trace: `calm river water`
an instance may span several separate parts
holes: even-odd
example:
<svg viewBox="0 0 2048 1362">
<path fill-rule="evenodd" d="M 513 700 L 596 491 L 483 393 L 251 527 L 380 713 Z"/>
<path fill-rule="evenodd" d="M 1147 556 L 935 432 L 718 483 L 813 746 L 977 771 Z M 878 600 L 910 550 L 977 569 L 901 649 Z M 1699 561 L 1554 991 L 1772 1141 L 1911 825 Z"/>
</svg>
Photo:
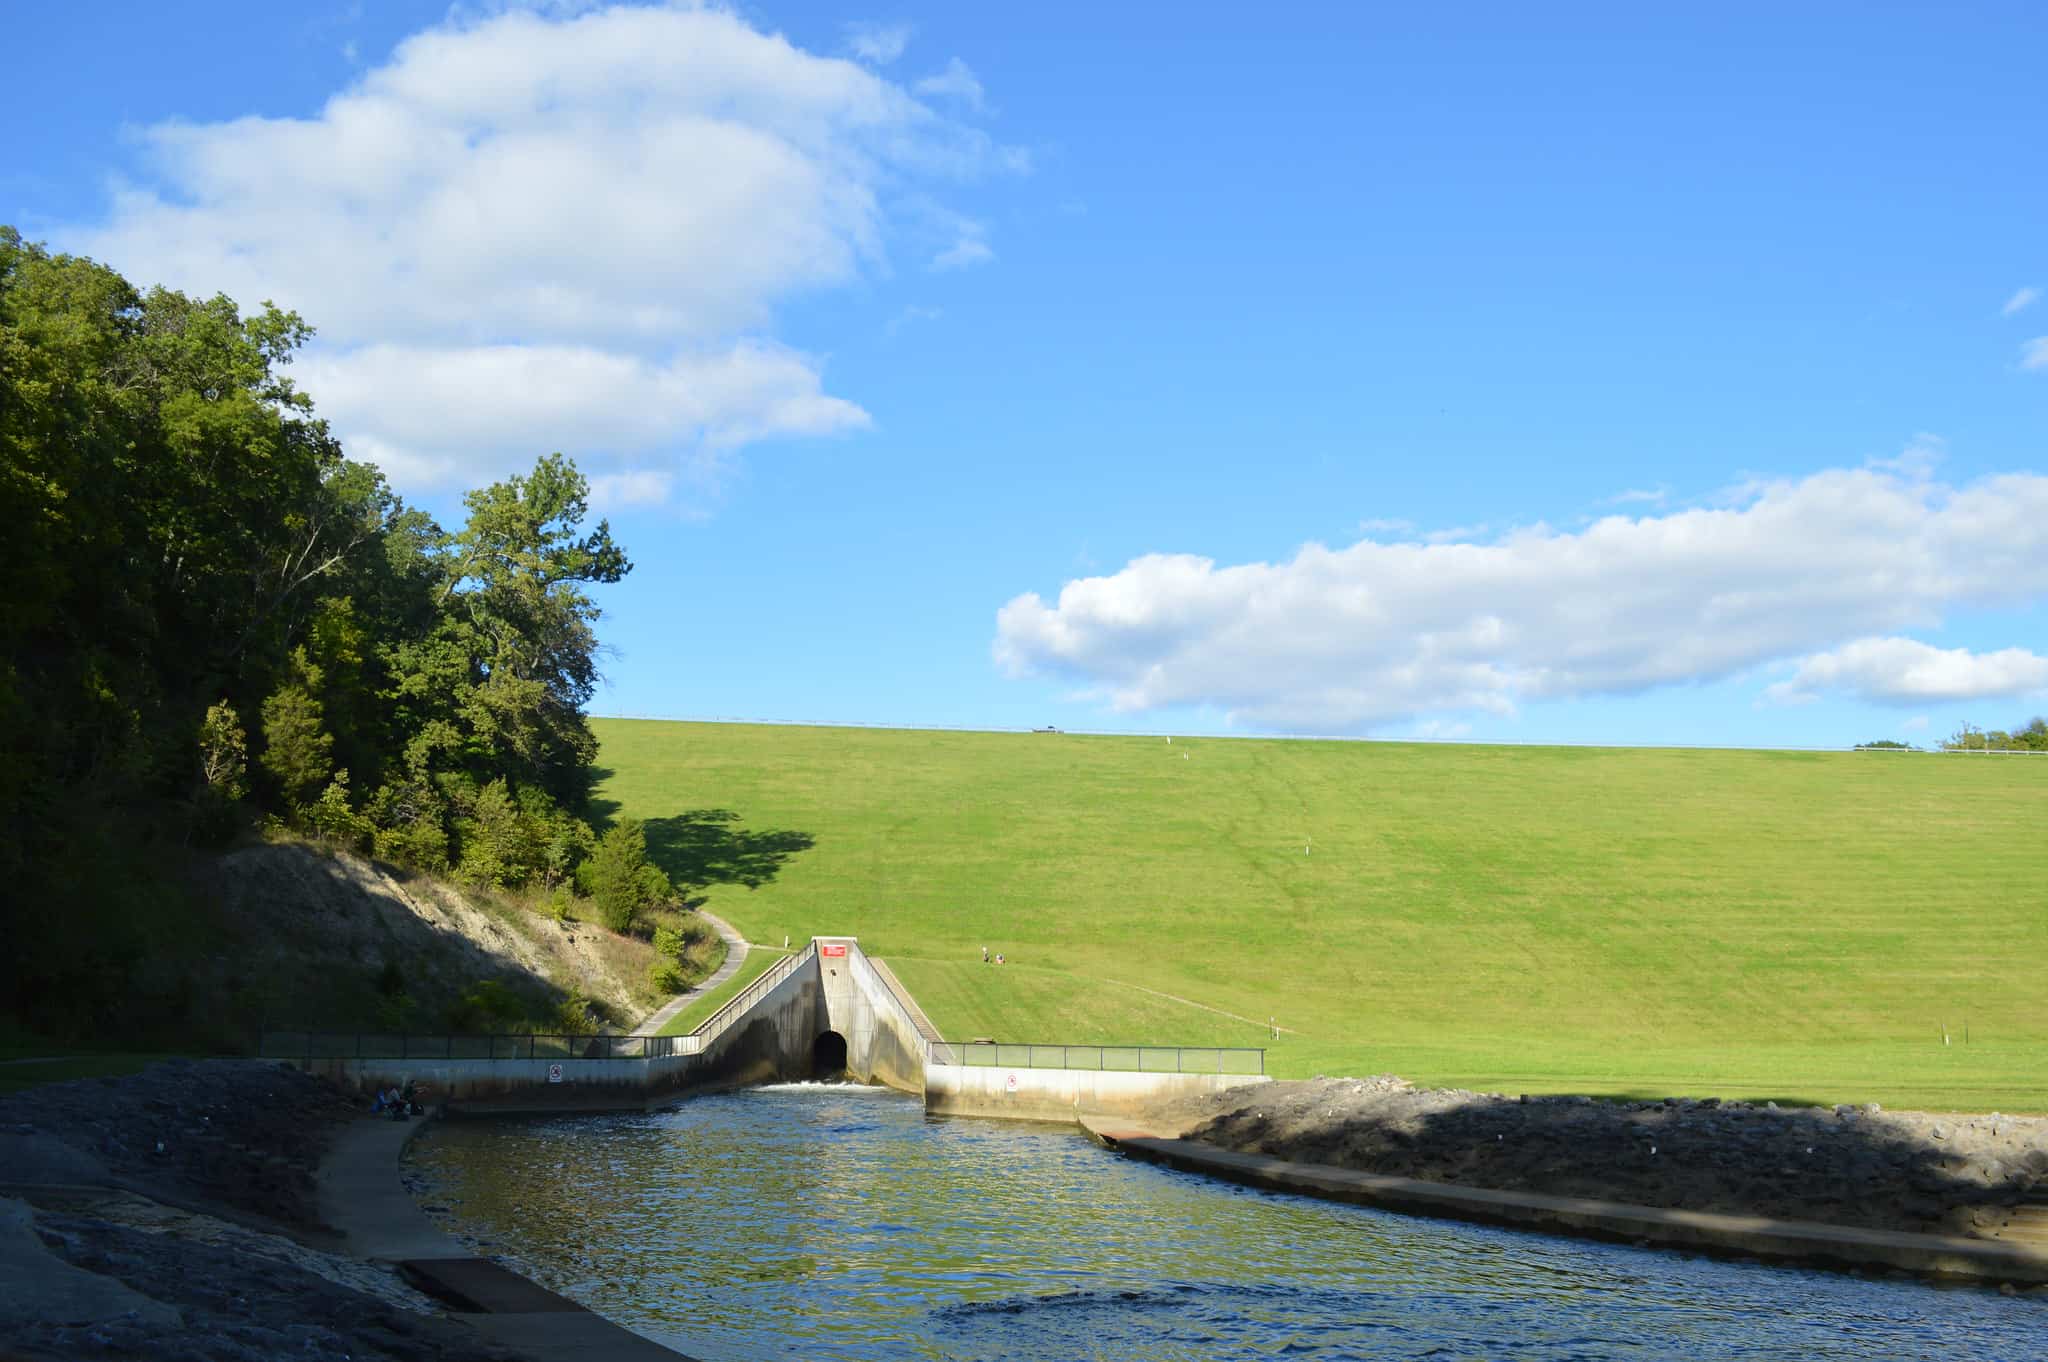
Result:
<svg viewBox="0 0 2048 1362">
<path fill-rule="evenodd" d="M 798 1085 L 703 1097 L 648 1115 L 438 1125 L 413 1147 L 426 1202 L 450 1210 L 453 1228 L 606 1317 L 703 1359 L 857 1358 L 862 1359 L 1580 1358 L 2035 1358 L 2048 1356 L 2048 1300 L 1710 1260 L 1406 1217 L 1335 1203 L 1256 1192 L 1116 1157 L 1060 1127 L 926 1117 L 917 1101 L 878 1089 Z"/>
</svg>

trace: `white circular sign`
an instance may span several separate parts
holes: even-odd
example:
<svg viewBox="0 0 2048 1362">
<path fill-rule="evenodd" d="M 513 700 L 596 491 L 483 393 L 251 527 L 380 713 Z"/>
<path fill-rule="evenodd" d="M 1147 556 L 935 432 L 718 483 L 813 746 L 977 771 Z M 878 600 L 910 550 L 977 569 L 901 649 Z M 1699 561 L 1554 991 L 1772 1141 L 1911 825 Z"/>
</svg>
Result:
<svg viewBox="0 0 2048 1362">
<path fill-rule="evenodd" d="M 1019 1082 L 1017 1075 L 1013 1072 L 1006 1075 L 1006 1089 L 1011 1092 L 1015 1092 L 1018 1088 Z"/>
<path fill-rule="evenodd" d="M 552 1084 L 560 1084 L 563 1080 L 563 1073 L 562 1064 L 554 1063 L 549 1066 L 547 1081 Z"/>
</svg>

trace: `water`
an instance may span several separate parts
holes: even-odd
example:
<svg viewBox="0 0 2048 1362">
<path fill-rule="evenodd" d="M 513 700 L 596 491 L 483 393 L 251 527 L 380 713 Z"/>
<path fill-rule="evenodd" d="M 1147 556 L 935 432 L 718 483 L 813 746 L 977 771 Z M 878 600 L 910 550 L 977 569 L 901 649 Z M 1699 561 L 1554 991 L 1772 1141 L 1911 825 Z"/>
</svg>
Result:
<svg viewBox="0 0 2048 1362">
<path fill-rule="evenodd" d="M 791 1358 L 927 1359 L 1522 1358 L 2048 1358 L 2048 1300 L 1682 1256 L 1382 1213 L 1370 1209 L 1244 1189 L 1114 1156 L 1062 1127 L 926 1117 L 917 1101 L 876 1089 L 795 1085 L 702 1097 L 657 1114 L 438 1125 L 414 1146 L 413 1160 L 458 1229 L 552 1288 L 627 1326 L 707 1361 Z"/>
</svg>

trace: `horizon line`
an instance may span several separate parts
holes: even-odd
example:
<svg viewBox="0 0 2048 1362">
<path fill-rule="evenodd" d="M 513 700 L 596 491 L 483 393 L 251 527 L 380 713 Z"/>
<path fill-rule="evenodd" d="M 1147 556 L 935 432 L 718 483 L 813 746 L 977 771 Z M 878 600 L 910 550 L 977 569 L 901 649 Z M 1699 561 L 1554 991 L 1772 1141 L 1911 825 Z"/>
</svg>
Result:
<svg viewBox="0 0 2048 1362">
<path fill-rule="evenodd" d="M 1042 734 L 1101 737 L 1187 738 L 1226 741 L 1280 741 L 1438 745 L 1455 746 L 1620 750 L 1839 753 L 1865 751 L 1944 755 L 1995 755 L 2048 756 L 2048 752 L 2029 749 L 1965 749 L 1930 746 L 1873 747 L 1861 744 L 1833 745 L 1776 745 L 1728 743 L 1558 741 L 1533 739 L 1297 733 L 1205 733 L 1197 731 L 1008 726 L 877 721 L 769 718 L 633 713 L 591 713 L 587 718 L 629 721 L 691 723 L 711 725 L 788 727 L 1002 734 Z"/>
</svg>

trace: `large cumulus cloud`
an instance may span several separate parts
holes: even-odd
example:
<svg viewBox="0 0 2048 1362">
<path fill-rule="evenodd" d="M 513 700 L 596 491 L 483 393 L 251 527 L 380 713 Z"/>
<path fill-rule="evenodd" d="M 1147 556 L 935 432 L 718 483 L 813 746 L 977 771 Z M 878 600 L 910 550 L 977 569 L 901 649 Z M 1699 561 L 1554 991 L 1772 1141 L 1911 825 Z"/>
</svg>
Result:
<svg viewBox="0 0 2048 1362">
<path fill-rule="evenodd" d="M 1575 532 L 1534 526 L 1486 543 L 1369 538 L 1339 549 L 1309 543 L 1287 562 L 1226 565 L 1192 554 L 1148 554 L 1113 574 L 1068 582 L 1053 601 L 1025 592 L 999 609 L 994 654 L 1010 673 L 1068 677 L 1121 712 L 1206 704 L 1259 727 L 1360 729 L 1442 712 L 1510 712 L 1525 701 L 1638 692 L 1663 685 L 1720 680 L 1763 664 L 1808 661 L 1775 697 L 1789 700 L 1834 687 L 1882 699 L 2009 693 L 2042 684 L 2024 657 L 1951 655 L 1928 681 L 1924 655 L 1867 642 L 1830 662 L 1813 654 L 1936 624 L 1950 608 L 2025 603 L 2048 591 L 2048 477 L 2018 472 L 1951 489 L 1895 463 L 1751 485 L 1725 505 L 1646 516 L 1611 515 Z"/>
</svg>

